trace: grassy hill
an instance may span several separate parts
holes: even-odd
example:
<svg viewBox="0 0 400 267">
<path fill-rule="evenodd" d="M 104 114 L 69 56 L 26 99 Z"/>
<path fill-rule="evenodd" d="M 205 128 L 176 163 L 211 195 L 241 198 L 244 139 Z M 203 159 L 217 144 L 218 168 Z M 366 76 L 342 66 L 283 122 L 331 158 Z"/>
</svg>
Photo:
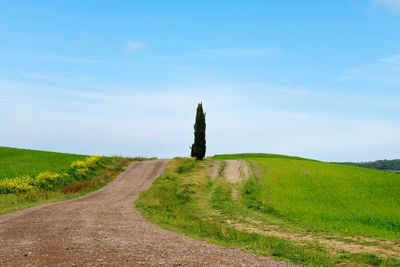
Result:
<svg viewBox="0 0 400 267">
<path fill-rule="evenodd" d="M 0 179 L 5 178 L 10 178 L 22 175 L 29 175 L 34 176 L 45 170 L 52 172 L 58 172 L 69 168 L 70 164 L 74 161 L 78 160 L 82 160 L 88 157 L 87 155 L 79 155 L 33 150 L 12 148 L 8 147 L 0 147 Z"/>
<path fill-rule="evenodd" d="M 167 229 L 219 244 L 245 249 L 260 254 L 310 266 L 353 265 L 364 265 L 400 266 L 400 176 L 392 173 L 357 167 L 273 154 L 238 154 L 234 155 L 217 155 L 211 158 L 220 162 L 219 176 L 215 179 L 210 179 L 207 171 L 214 161 L 197 162 L 191 159 L 178 158 L 171 161 L 164 174 L 155 181 L 150 189 L 142 193 L 136 202 L 138 209 L 150 220 Z M 223 174 L 228 160 L 241 160 L 247 162 L 252 174 L 249 178 L 237 183 L 229 183 Z"/>
<path fill-rule="evenodd" d="M 69 154 L 4 147 L 0 147 L 0 214 L 44 203 L 69 199 L 83 195 L 93 191 L 105 185 L 118 175 L 133 159 L 129 158 L 92 156 Z"/>
<path fill-rule="evenodd" d="M 329 163 L 313 161 L 290 157 L 264 154 L 265 155 L 229 155 L 225 156 L 221 155 L 212 158 L 219 159 L 246 159 L 256 163 L 261 172 L 260 179 L 262 179 L 261 188 L 254 197 L 259 201 L 258 207 L 273 212 L 298 224 L 302 224 L 310 230 L 329 231 L 376 237 L 392 238 L 400 240 L 400 176 L 394 174 L 381 171 Z"/>
</svg>

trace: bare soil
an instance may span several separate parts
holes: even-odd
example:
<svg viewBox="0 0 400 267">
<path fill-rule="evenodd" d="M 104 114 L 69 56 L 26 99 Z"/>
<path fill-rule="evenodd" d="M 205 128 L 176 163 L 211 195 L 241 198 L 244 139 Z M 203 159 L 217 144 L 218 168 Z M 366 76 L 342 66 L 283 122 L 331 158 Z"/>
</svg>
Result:
<svg viewBox="0 0 400 267">
<path fill-rule="evenodd" d="M 226 221 L 234 228 L 267 236 L 272 236 L 292 241 L 300 244 L 308 242 L 317 242 L 328 250 L 334 254 L 336 254 L 340 251 L 347 251 L 353 253 L 372 253 L 380 256 L 391 257 L 398 259 L 400 259 L 400 246 L 393 242 L 369 238 L 323 234 L 315 235 L 305 233 L 301 233 L 285 231 L 276 225 L 270 225 L 263 222 L 254 220 L 250 218 L 242 218 L 243 221 L 247 221 L 249 223 L 242 223 L 231 220 Z"/>
<path fill-rule="evenodd" d="M 227 181 L 231 183 L 239 183 L 249 178 L 250 174 L 249 168 L 246 161 L 244 160 L 227 160 L 225 161 L 226 165 L 223 171 L 223 174 Z M 235 200 L 236 199 L 238 195 L 238 191 L 237 187 L 233 187 L 232 190 L 232 196 Z"/>
<path fill-rule="evenodd" d="M 226 178 L 228 182 L 235 183 L 240 182 L 244 179 L 248 179 L 249 175 L 249 171 L 248 166 L 245 160 L 226 160 L 226 166 L 224 169 L 223 174 Z"/>
<path fill-rule="evenodd" d="M 164 160 L 149 161 L 133 163 L 116 179 L 104 188 L 91 194 L 73 200 L 43 205 L 0 216 L 0 266 L 69 266 L 73 265 L 84 266 L 128 266 L 136 265 L 151 266 L 173 266 L 177 265 L 194 266 L 293 266 L 293 264 L 277 261 L 240 250 L 215 245 L 167 231 L 147 221 L 134 208 L 133 202 L 142 190 L 147 189 L 162 172 L 168 161 Z"/>
<path fill-rule="evenodd" d="M 219 174 L 221 165 L 221 161 L 210 161 L 213 165 L 207 169 L 208 173 L 208 174 L 212 180 L 216 179 Z"/>
</svg>

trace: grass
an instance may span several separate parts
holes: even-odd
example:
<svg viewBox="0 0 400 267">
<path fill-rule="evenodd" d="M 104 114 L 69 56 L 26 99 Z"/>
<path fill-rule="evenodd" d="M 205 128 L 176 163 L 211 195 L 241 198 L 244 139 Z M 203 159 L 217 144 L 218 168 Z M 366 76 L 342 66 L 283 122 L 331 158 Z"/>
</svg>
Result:
<svg viewBox="0 0 400 267">
<path fill-rule="evenodd" d="M 332 235 L 332 233 L 340 233 L 340 223 L 335 227 L 329 228 L 329 236 L 322 240 L 320 235 L 326 235 L 328 230 L 320 231 L 321 219 L 317 216 L 316 222 L 306 220 L 295 213 L 284 213 L 282 207 L 288 208 L 287 204 L 283 205 L 277 205 L 277 201 L 272 197 L 272 190 L 264 180 L 268 173 L 274 173 L 281 169 L 280 180 L 291 179 L 283 176 L 300 163 L 301 168 L 310 168 L 309 172 L 316 171 L 309 167 L 315 164 L 325 168 L 322 162 L 286 156 L 258 154 L 254 157 L 249 153 L 239 155 L 220 155 L 213 158 L 222 159 L 246 158 L 255 173 L 264 176 L 258 179 L 255 175 L 240 184 L 231 184 L 221 175 L 214 180 L 210 179 L 207 174 L 207 169 L 212 163 L 205 161 L 195 161 L 191 159 L 176 158 L 170 162 L 165 171 L 153 184 L 148 190 L 141 193 L 135 204 L 146 218 L 166 229 L 221 245 L 242 249 L 262 255 L 309 266 L 332 266 L 339 265 L 357 266 L 361 265 L 384 266 L 400 266 L 400 261 L 388 255 L 376 255 L 372 253 L 349 252 L 343 249 L 328 247 L 321 241 L 331 240 L 339 242 L 341 239 L 344 246 L 348 243 L 366 246 L 368 242 L 351 240 L 352 235 Z M 289 161 L 288 166 L 276 166 L 273 172 L 269 172 L 272 165 L 268 165 L 268 170 L 260 163 L 272 160 L 284 160 Z M 297 201 L 295 189 L 292 196 L 284 195 L 276 195 L 283 198 L 282 202 Z M 324 194 L 310 190 L 306 192 L 316 193 L 315 197 L 320 197 L 330 205 L 332 200 Z M 310 217 L 317 215 L 311 208 L 303 208 L 298 214 L 311 213 Z M 274 190 L 291 190 L 289 185 L 281 182 L 280 187 L 273 187 Z M 291 238 L 291 236 L 303 236 L 312 237 L 305 240 Z M 377 246 L 386 247 L 390 253 L 391 246 L 377 242 Z M 380 236 L 388 236 L 395 239 L 396 234 L 388 232 Z M 236 197 L 232 197 L 233 188 L 241 193 Z M 375 231 L 367 232 L 372 235 L 379 233 L 377 223 Z M 313 198 L 306 198 L 307 204 L 313 203 Z M 303 188 L 296 183 L 299 191 Z M 337 225 L 331 221 L 326 221 L 332 225 Z M 295 162 L 294 166 L 290 164 L 291 160 Z M 226 165 L 222 161 L 221 168 Z"/>
<path fill-rule="evenodd" d="M 129 163 L 135 160 L 141 160 L 141 158 L 131 159 L 133 158 L 111 157 L 100 157 L 95 168 L 91 169 L 84 177 L 64 177 L 61 184 L 51 189 L 35 188 L 27 192 L 0 194 L 0 214 L 6 213 L 33 206 L 40 204 L 71 199 L 94 191 L 105 185 L 112 180 L 121 172 L 122 172 Z M 1 177 L 10 177 L 10 174 L 27 175 L 33 176 L 48 170 L 61 173 L 68 171 L 72 162 L 79 160 L 85 160 L 89 156 L 64 154 L 58 153 L 29 150 L 6 148 L 0 148 L 0 153 L 10 158 L 1 158 L 1 162 L 2 166 L 7 166 L 6 168 L 2 168 L 0 172 Z"/>
<path fill-rule="evenodd" d="M 305 160 L 294 158 L 270 156 L 266 154 L 261 157 L 257 154 L 252 157 L 238 155 L 226 157 L 230 158 L 246 159 L 256 163 L 262 174 L 261 186 L 256 182 L 249 180 L 247 186 L 252 186 L 251 183 L 257 183 L 252 191 L 251 197 L 258 198 L 247 203 L 254 206 L 263 205 L 266 211 L 271 211 L 297 224 L 303 226 L 310 231 L 324 231 L 363 236 L 400 240 L 400 179 L 398 175 L 387 172 L 345 165 Z M 217 156 L 218 160 L 225 156 Z"/>
<path fill-rule="evenodd" d="M 277 154 L 257 153 L 242 153 L 238 154 L 222 154 L 216 155 L 211 158 L 214 160 L 221 160 L 240 159 L 247 159 L 260 158 L 258 159 L 265 158 L 271 158 L 290 159 L 304 160 L 311 161 L 315 161 L 317 160 L 308 159 L 299 157 L 282 155 Z"/>
<path fill-rule="evenodd" d="M 87 155 L 80 155 L 70 154 L 51 152 L 32 150 L 4 147 L 0 147 L 0 179 L 16 177 L 22 175 L 27 175 L 34 176 L 45 170 L 52 172 L 59 172 L 60 170 L 67 169 L 73 161 L 86 159 Z"/>
</svg>

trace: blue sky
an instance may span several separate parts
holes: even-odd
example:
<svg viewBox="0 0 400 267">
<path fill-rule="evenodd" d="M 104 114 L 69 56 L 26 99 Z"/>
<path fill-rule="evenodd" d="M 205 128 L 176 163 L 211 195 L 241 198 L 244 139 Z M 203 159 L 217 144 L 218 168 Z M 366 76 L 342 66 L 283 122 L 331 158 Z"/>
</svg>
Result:
<svg viewBox="0 0 400 267">
<path fill-rule="evenodd" d="M 193 136 L 193 127 L 196 104 L 202 100 L 207 116 L 207 154 L 246 152 L 266 152 L 302 156 L 328 161 L 362 161 L 400 157 L 400 0 L 284 1 L 29 1 L 0 1 L 0 145 L 76 153 L 93 153 L 168 157 L 188 155 Z"/>
</svg>

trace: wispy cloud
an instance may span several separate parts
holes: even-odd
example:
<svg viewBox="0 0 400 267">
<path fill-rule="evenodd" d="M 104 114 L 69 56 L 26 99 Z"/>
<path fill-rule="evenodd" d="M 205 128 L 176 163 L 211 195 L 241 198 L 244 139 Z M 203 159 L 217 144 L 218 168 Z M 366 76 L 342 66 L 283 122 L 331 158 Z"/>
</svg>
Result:
<svg viewBox="0 0 400 267">
<path fill-rule="evenodd" d="M 354 82 L 354 86 L 363 87 L 365 91 L 368 88 L 377 90 L 384 91 L 398 91 L 398 87 L 400 84 L 400 54 L 396 54 L 394 55 L 382 58 L 368 64 L 363 65 L 346 69 L 336 78 L 336 82 Z"/>
<path fill-rule="evenodd" d="M 400 0 L 372 0 L 373 3 L 377 5 L 381 5 L 387 7 L 390 12 L 395 13 L 400 13 Z"/>
<path fill-rule="evenodd" d="M 183 53 L 166 54 L 158 55 L 157 59 L 170 60 L 174 60 L 197 59 L 201 59 L 236 58 L 240 58 L 253 57 L 251 58 L 260 57 L 265 57 L 285 55 L 286 51 L 282 49 L 268 48 L 216 48 L 214 49 L 206 49 L 189 52 Z"/>
<path fill-rule="evenodd" d="M 379 60 L 382 62 L 393 62 L 400 61 L 400 54 L 395 54 L 397 55 L 393 55 L 389 57 L 386 57 Z"/>
<path fill-rule="evenodd" d="M 51 75 L 44 73 L 22 73 L 22 77 L 23 75 L 24 77 L 36 80 L 44 80 L 63 81 L 92 81 L 97 79 L 95 79 L 87 76 L 83 76 L 67 75 L 68 74 L 62 75 Z"/>
<path fill-rule="evenodd" d="M 20 50 L 12 49 L 9 49 L 5 50 L 0 50 L 0 55 L 13 56 L 13 57 L 24 58 L 30 58 L 38 60 L 45 60 L 52 61 L 69 62 L 76 63 L 91 64 L 96 63 L 94 64 L 101 63 L 106 62 L 106 61 L 97 57 L 83 57 L 67 55 L 47 53 L 43 52 L 33 51 Z"/>
<path fill-rule="evenodd" d="M 23 76 L 29 78 L 36 79 L 40 79 L 55 80 L 59 80 L 60 78 L 56 76 L 46 75 L 47 74 L 30 73 L 23 73 Z"/>
<path fill-rule="evenodd" d="M 129 40 L 123 43 L 123 48 L 127 50 L 128 51 L 134 51 L 145 47 L 145 46 L 144 42 L 140 41 L 135 41 Z"/>
<path fill-rule="evenodd" d="M 253 57 L 268 56 L 272 56 L 280 54 L 284 51 L 278 49 L 266 48 L 222 48 L 220 49 L 211 49 L 198 51 L 192 54 L 192 56 L 197 57 L 211 57 L 209 58 L 218 57 Z"/>
</svg>

